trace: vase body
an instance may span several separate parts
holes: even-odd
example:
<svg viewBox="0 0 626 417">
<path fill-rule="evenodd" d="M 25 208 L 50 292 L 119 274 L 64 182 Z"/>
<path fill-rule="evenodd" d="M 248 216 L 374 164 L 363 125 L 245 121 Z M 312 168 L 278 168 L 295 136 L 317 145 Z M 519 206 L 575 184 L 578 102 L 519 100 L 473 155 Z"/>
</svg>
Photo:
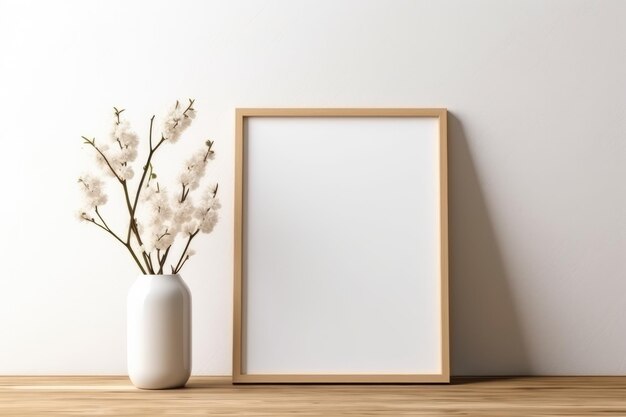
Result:
<svg viewBox="0 0 626 417">
<path fill-rule="evenodd" d="M 191 371 L 191 297 L 189 289 L 179 275 L 140 275 L 130 289 L 127 301 L 127 361 L 129 377 L 136 387 L 144 389 L 163 389 L 181 387 L 188 381 Z"/>
</svg>

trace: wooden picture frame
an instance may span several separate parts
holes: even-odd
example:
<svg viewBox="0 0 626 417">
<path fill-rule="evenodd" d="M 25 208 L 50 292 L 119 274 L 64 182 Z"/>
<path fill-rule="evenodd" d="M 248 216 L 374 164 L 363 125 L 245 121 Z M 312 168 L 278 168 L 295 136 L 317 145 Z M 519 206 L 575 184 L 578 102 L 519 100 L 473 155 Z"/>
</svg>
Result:
<svg viewBox="0 0 626 417">
<path fill-rule="evenodd" d="M 236 110 L 234 266 L 233 383 L 449 383 L 447 148 L 447 110 L 439 108 L 373 109 L 313 109 L 241 108 Z M 307 246 L 307 235 L 324 236 L 319 230 L 336 211 L 328 211 L 319 221 L 310 215 L 315 208 L 335 204 L 338 199 L 346 208 L 329 233 L 348 225 L 327 241 L 344 245 L 325 252 L 312 237 L 311 251 Z M 360 207 L 363 192 L 368 193 L 366 178 L 382 175 L 385 182 L 372 184 L 370 200 L 384 211 L 382 226 L 376 221 L 371 222 L 379 233 L 362 233 L 361 219 L 351 207 Z M 323 263 L 329 272 L 335 264 L 342 273 L 327 280 L 318 265 Z M 354 276 L 344 272 L 355 266 L 354 258 L 370 264 Z M 331 258 L 323 261 L 306 259 L 310 252 L 323 252 Z M 319 193 L 324 205 L 310 198 L 305 187 Z M 359 185 L 358 191 L 351 191 L 352 180 Z M 346 186 L 334 184 L 339 176 Z M 387 240 L 373 244 L 383 234 Z M 369 252 L 369 242 L 378 250 Z M 382 334 L 369 334 L 370 329 Z"/>
</svg>

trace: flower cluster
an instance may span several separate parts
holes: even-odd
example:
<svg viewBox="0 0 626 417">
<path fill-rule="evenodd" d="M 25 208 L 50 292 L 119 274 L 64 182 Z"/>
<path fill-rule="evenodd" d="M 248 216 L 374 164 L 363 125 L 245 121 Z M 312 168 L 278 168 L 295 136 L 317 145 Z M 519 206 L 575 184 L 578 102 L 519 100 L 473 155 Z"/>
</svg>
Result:
<svg viewBox="0 0 626 417">
<path fill-rule="evenodd" d="M 182 133 L 191 123 L 192 119 L 194 119 L 196 114 L 192 106 L 193 106 L 194 100 L 189 99 L 189 104 L 184 110 L 177 100 L 175 104 L 168 113 L 164 121 L 163 125 L 162 138 L 172 143 L 178 141 Z"/>
<path fill-rule="evenodd" d="M 147 187 L 144 198 L 151 214 L 148 224 L 148 240 L 144 243 L 149 253 L 152 249 L 166 250 L 178 235 L 187 238 L 197 235 L 199 232 L 210 233 L 218 222 L 218 211 L 221 205 L 217 196 L 218 185 L 212 185 L 208 187 L 199 203 L 195 205 L 190 195 L 186 194 L 184 200 L 177 196 L 170 197 L 165 189 L 153 183 Z"/>
<path fill-rule="evenodd" d="M 204 176 L 206 171 L 206 167 L 209 161 L 214 159 L 214 152 L 212 148 L 214 141 L 207 140 L 205 143 L 206 149 L 201 149 L 194 154 L 186 163 L 185 168 L 179 176 L 179 180 L 182 185 L 183 189 L 194 190 L 198 188 L 200 181 Z"/>
<path fill-rule="evenodd" d="M 85 174 L 78 179 L 78 182 L 81 186 L 81 188 L 84 192 L 86 207 L 90 209 L 94 209 L 99 206 L 105 205 L 108 199 L 103 189 L 103 182 L 98 178 L 88 174 Z"/>
<path fill-rule="evenodd" d="M 150 123 L 149 153 L 143 166 L 133 198 L 130 181 L 134 176 L 132 164 L 137 159 L 139 138 L 131 129 L 129 123 L 121 118 L 122 110 L 114 109 L 114 122 L 109 138 L 109 143 L 96 145 L 96 140 L 83 137 L 84 141 L 94 149 L 99 164 L 103 170 L 121 184 L 129 217 L 128 227 L 125 238 L 111 230 L 98 210 L 108 200 L 102 189 L 103 181 L 88 174 L 79 179 L 85 198 L 85 209 L 80 211 L 79 217 L 100 227 L 125 246 L 143 273 L 162 274 L 167 260 L 178 236 L 186 240 L 178 261 L 171 265 L 171 272 L 176 274 L 194 253 L 189 244 L 198 233 L 211 233 L 217 223 L 220 204 L 217 196 L 218 184 L 210 185 L 196 205 L 190 192 L 199 188 L 209 162 L 214 159 L 213 141 L 207 140 L 202 148 L 188 159 L 178 179 L 181 192 L 171 193 L 157 178 L 153 163 L 153 156 L 163 143 L 175 143 L 196 115 L 191 98 L 187 107 L 183 108 L 178 101 L 166 116 L 160 139 L 153 147 L 153 116 Z"/>
<path fill-rule="evenodd" d="M 97 161 L 100 167 L 109 175 L 117 178 L 122 181 L 131 179 L 135 176 L 131 164 L 137 157 L 137 148 L 139 143 L 139 139 L 136 133 L 131 130 L 130 125 L 127 121 L 122 119 L 121 115 L 124 109 L 120 110 L 114 107 L 114 116 L 113 125 L 109 137 L 110 144 L 103 144 L 99 149 L 101 150 L 96 155 Z"/>
<path fill-rule="evenodd" d="M 221 205 L 217 196 L 218 186 L 217 184 L 209 187 L 202 200 L 202 202 L 198 208 L 196 213 L 196 217 L 199 221 L 198 229 L 203 233 L 211 233 L 218 221 L 218 211 Z"/>
<path fill-rule="evenodd" d="M 144 198 L 149 206 L 150 215 L 148 223 L 148 241 L 144 243 L 146 252 L 150 252 L 154 249 L 165 250 L 174 243 L 177 231 L 172 222 L 173 213 L 167 191 L 165 187 L 160 187 L 158 183 L 152 183 L 147 187 Z"/>
<path fill-rule="evenodd" d="M 79 211 L 78 216 L 80 220 L 91 220 L 94 218 L 93 214 L 97 207 L 104 205 L 108 199 L 106 194 L 103 189 L 103 183 L 99 178 L 86 174 L 77 179 L 84 196 L 84 207 Z"/>
</svg>

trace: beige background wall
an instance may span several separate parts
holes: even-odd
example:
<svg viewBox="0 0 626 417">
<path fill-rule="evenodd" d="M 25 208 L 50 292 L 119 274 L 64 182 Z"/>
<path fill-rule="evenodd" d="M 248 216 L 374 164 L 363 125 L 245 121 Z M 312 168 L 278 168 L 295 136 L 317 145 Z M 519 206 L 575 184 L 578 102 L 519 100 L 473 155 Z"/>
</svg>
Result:
<svg viewBox="0 0 626 417">
<path fill-rule="evenodd" d="M 201 239 L 197 256 L 183 273 L 194 295 L 194 374 L 226 374 L 230 373 L 231 317 L 233 141 L 235 107 L 410 107 L 443 106 L 450 110 L 450 152 L 452 360 L 453 374 L 626 374 L 626 98 L 626 2 L 614 1 L 228 1 L 145 1 L 0 1 L 0 236 L 0 374 L 125 373 L 125 295 L 136 272 L 130 260 L 101 233 L 73 220 L 77 201 L 75 179 L 90 161 L 79 135 L 104 136 L 111 106 L 124 106 L 138 133 L 145 135 L 151 114 L 162 114 L 176 98 L 196 97 L 199 116 L 178 147 L 169 149 L 160 160 L 161 171 L 176 173 L 182 161 L 206 136 L 216 139 L 217 160 L 209 172 L 222 184 L 223 216 L 214 234 Z"/>
</svg>

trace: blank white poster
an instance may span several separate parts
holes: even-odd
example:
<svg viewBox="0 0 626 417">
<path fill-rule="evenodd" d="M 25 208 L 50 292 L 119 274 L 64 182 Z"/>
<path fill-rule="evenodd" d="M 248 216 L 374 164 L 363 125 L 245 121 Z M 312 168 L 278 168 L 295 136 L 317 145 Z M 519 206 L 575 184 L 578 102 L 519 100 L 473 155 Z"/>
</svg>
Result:
<svg viewBox="0 0 626 417">
<path fill-rule="evenodd" d="M 243 227 L 243 316 L 242 372 L 249 374 L 442 374 L 442 322 L 440 265 L 439 120 L 431 117 L 248 117 L 244 126 Z"/>
</svg>

